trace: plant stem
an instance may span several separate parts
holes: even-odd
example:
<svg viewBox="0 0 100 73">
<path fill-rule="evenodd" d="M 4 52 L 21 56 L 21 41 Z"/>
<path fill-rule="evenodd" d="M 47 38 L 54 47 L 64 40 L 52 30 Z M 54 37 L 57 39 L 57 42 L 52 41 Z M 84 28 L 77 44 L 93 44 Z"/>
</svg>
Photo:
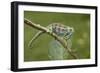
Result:
<svg viewBox="0 0 100 73">
<path fill-rule="evenodd" d="M 36 24 L 25 18 L 24 19 L 24 23 L 30 26 L 31 27 L 35 28 L 48 34 L 55 38 L 56 40 L 60 42 L 63 47 L 64 47 L 73 58 L 75 59 L 79 58 L 71 51 L 72 50 L 67 47 L 67 43 L 68 42 L 64 41 L 64 39 L 56 35 L 55 33 L 51 32 L 46 28 L 38 24 Z"/>
</svg>

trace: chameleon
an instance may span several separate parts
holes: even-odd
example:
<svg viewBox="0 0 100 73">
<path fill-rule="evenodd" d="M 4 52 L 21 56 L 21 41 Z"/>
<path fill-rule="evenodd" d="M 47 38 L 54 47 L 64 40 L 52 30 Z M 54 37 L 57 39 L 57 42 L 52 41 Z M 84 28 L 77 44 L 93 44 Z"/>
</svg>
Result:
<svg viewBox="0 0 100 73">
<path fill-rule="evenodd" d="M 53 33 L 52 32 L 59 36 L 60 37 L 61 37 L 67 41 L 71 39 L 69 38 L 71 38 L 74 31 L 74 29 L 72 27 L 66 26 L 60 23 L 51 23 L 53 24 L 49 24 L 46 28 L 50 31 L 49 32 Z M 39 31 L 35 36 L 33 36 L 28 45 L 30 48 L 32 45 L 33 41 L 35 41 L 38 37 L 44 33 L 43 31 Z M 70 40 L 70 44 L 71 46 L 71 42 Z"/>
<path fill-rule="evenodd" d="M 51 23 L 53 24 L 49 24 L 46 28 L 50 31 L 48 32 L 54 33 L 58 36 L 64 39 L 67 43 L 67 47 L 70 49 L 71 49 L 72 43 L 71 42 L 71 38 L 74 31 L 74 29 L 72 27 L 66 26 L 60 23 Z M 55 60 L 60 60 L 64 59 L 64 55 L 68 56 L 66 55 L 68 54 L 62 46 L 57 40 L 54 40 L 50 42 L 50 48 L 48 50 L 48 56 L 52 61 L 52 59 Z M 41 31 L 40 31 L 34 36 L 33 36 L 28 45 L 30 47 L 31 47 L 33 42 L 41 35 L 45 32 Z"/>
</svg>

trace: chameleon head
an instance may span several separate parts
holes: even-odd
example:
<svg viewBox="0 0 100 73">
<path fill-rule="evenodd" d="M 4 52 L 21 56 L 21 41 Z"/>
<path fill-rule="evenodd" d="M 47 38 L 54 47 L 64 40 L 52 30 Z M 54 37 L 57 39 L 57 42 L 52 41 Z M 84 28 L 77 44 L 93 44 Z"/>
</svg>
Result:
<svg viewBox="0 0 100 73">
<path fill-rule="evenodd" d="M 66 31 L 64 37 L 66 39 L 70 39 L 74 31 L 74 28 L 72 27 L 67 26 L 66 29 Z"/>
<path fill-rule="evenodd" d="M 49 31 L 53 32 L 59 36 L 64 38 L 69 39 L 72 35 L 74 31 L 74 29 L 72 27 L 66 26 L 60 23 L 53 23 L 50 25 L 46 27 L 50 30 Z"/>
</svg>

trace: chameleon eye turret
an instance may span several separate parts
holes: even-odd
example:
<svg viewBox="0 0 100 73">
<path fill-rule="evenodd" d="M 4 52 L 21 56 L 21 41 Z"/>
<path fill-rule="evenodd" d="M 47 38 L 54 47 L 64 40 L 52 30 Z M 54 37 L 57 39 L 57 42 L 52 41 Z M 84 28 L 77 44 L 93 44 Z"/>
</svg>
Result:
<svg viewBox="0 0 100 73">
<path fill-rule="evenodd" d="M 69 30 L 70 32 L 74 32 L 74 29 L 71 27 Z"/>
</svg>

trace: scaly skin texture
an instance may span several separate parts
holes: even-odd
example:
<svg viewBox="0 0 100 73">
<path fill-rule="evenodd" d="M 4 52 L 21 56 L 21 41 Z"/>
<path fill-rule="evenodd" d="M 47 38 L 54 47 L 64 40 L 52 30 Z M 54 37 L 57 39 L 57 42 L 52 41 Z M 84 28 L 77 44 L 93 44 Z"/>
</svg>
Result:
<svg viewBox="0 0 100 73">
<path fill-rule="evenodd" d="M 68 43 L 66 43 L 69 49 L 71 49 L 72 44 L 71 41 L 71 37 L 74 31 L 73 28 L 72 28 L 68 26 L 66 26 L 60 23 L 52 23 L 54 24 L 50 24 L 47 28 L 51 31 L 49 32 L 52 32 L 56 34 L 60 37 L 64 39 L 66 39 L 64 40 Z M 55 39 L 56 40 L 52 40 L 49 45 L 50 45 L 50 47 L 48 51 L 48 55 L 51 60 L 61 60 L 69 58 L 68 57 L 68 53 L 62 45 Z"/>
<path fill-rule="evenodd" d="M 72 34 L 73 34 L 74 30 L 72 27 L 66 26 L 60 23 L 53 23 L 48 26 L 46 27 L 52 32 L 53 32 L 59 36 L 67 39 L 71 38 Z"/>
<path fill-rule="evenodd" d="M 71 37 L 74 31 L 74 29 L 72 27 L 66 26 L 60 23 L 53 23 L 49 25 L 45 28 L 48 28 L 50 33 L 51 32 L 52 32 L 56 34 L 60 37 L 61 37 L 67 41 L 69 41 L 69 40 Z M 30 41 L 28 45 L 30 48 L 32 44 L 32 43 L 41 35 L 45 32 L 42 31 L 40 31 L 34 36 L 33 37 Z M 71 41 L 70 44 L 71 46 Z M 70 48 L 71 48 L 71 47 L 70 46 Z"/>
</svg>

